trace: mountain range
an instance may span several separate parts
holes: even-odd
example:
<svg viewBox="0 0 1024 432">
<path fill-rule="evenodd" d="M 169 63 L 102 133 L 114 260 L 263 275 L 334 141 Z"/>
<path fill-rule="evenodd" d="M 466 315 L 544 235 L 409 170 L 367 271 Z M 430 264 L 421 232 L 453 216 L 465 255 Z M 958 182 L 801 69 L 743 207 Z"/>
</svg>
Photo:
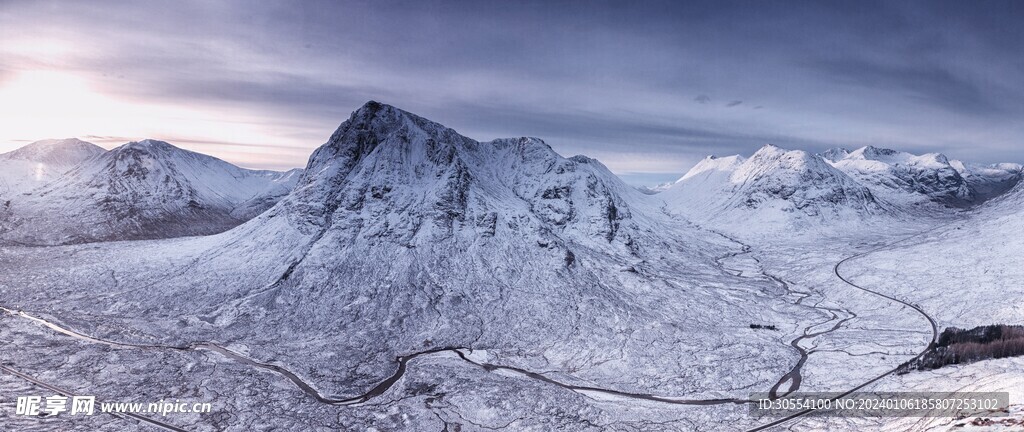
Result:
<svg viewBox="0 0 1024 432">
<path fill-rule="evenodd" d="M 538 138 L 520 137 L 478 142 L 442 125 L 390 105 L 370 101 L 351 114 L 309 158 L 306 168 L 285 173 L 247 170 L 158 141 L 144 140 L 103 152 L 75 142 L 64 171 L 23 192 L 6 195 L 0 239 L 17 244 L 93 243 L 46 247 L 0 246 L 0 285 L 7 309 L 39 314 L 90 336 L 71 363 L 63 355 L 33 357 L 37 369 L 61 371 L 111 395 L 136 377 L 130 391 L 206 397 L 228 406 L 261 406 L 218 418 L 193 417 L 195 430 L 310 429 L 383 430 L 598 430 L 693 430 L 695 424 L 740 431 L 760 425 L 741 401 L 757 390 L 848 390 L 892 369 L 927 345 L 925 322 L 909 299 L 953 315 L 962 295 L 921 283 L 917 292 L 888 297 L 836 280 L 841 262 L 925 227 L 956 239 L 944 245 L 946 265 L 971 265 L 982 278 L 1016 274 L 992 271 L 956 250 L 968 231 L 940 225 L 977 220 L 976 255 L 1009 268 L 1020 241 L 988 246 L 1020 228 L 1024 188 L 1019 165 L 974 166 L 935 155 L 916 155 L 873 148 L 817 154 L 767 145 L 750 156 L 707 157 L 661 193 L 647 194 L 628 186 L 598 161 L 584 156 L 563 157 Z M 0 327 L 2 339 L 60 347 L 46 327 Z M 929 264 L 931 243 L 923 243 L 915 257 L 884 260 L 897 272 L 915 259 Z M 38 166 L 60 145 L 42 146 L 20 158 Z M 129 357 L 139 364 L 130 374 L 110 371 Z M 882 284 L 870 271 L 851 272 L 850 278 Z M 991 309 L 1010 317 L 1019 302 Z M 943 325 L 958 325 L 964 318 L 948 316 Z M 1002 281 L 985 289 L 1015 289 Z"/>
<path fill-rule="evenodd" d="M 870 188 L 878 195 L 887 197 L 892 201 L 935 202 L 954 207 L 970 207 L 1005 192 L 1019 181 L 1021 176 L 1021 164 L 997 164 L 989 166 L 969 165 L 957 160 L 951 160 L 939 153 L 916 155 L 889 149 L 867 146 L 851 152 L 841 149 L 830 150 L 821 155 L 836 167 Z"/>
<path fill-rule="evenodd" d="M 971 165 L 936 154 L 919 155 L 867 146 L 854 151 L 835 149 L 819 154 L 798 150 L 786 150 L 767 144 L 747 159 L 738 155 L 724 157 L 708 156 L 675 182 L 662 188 L 656 195 L 664 199 L 668 208 L 699 222 L 752 228 L 752 222 L 766 230 L 820 228 L 833 228 L 840 225 L 889 222 L 910 217 L 933 217 L 976 206 L 1007 191 L 1022 179 L 1022 165 L 1006 163 L 987 166 Z"/>
<path fill-rule="evenodd" d="M 128 143 L 108 151 L 87 142 L 71 139 L 41 141 L 0 156 L 0 167 L 4 181 L 9 187 L 0 197 L 4 200 L 0 215 L 0 242 L 19 244 L 58 244 L 200 235 L 220 232 L 235 226 L 267 209 L 289 192 L 301 174 L 301 170 L 282 172 L 246 170 L 212 157 L 178 148 L 162 141 L 148 140 Z"/>
<path fill-rule="evenodd" d="M 246 170 L 212 157 L 180 149 L 163 141 L 147 140 L 129 143 L 109 151 L 77 139 L 39 141 L 0 156 L 0 200 L 0 242 L 19 244 L 58 244 L 212 234 L 229 229 L 272 207 L 298 184 L 303 170 L 283 172 Z M 1009 163 L 982 166 L 949 159 L 938 153 L 920 155 L 869 146 L 852 151 L 838 148 L 818 154 L 766 145 L 748 158 L 737 155 L 705 158 L 674 183 L 639 190 L 664 202 L 664 207 L 700 223 L 714 219 L 719 226 L 736 225 L 755 218 L 764 230 L 832 226 L 837 220 L 858 223 L 969 208 L 1006 192 L 1021 180 L 1021 165 Z M 402 152 L 425 152 L 436 161 L 437 181 L 408 184 L 421 194 L 395 197 L 410 214 L 398 218 L 374 220 L 366 227 L 399 236 L 431 235 L 434 229 L 454 230 L 453 219 L 461 225 L 471 220 L 487 232 L 497 229 L 499 215 L 516 213 L 505 207 L 506 196 L 488 197 L 492 202 L 485 211 L 469 205 L 468 198 L 483 200 L 486 195 L 463 190 L 471 172 L 467 164 L 487 166 L 471 170 L 479 176 L 521 182 L 511 186 L 510 196 L 532 200 L 524 204 L 538 217 L 562 229 L 576 222 L 576 229 L 603 230 L 610 239 L 617 235 L 621 220 L 631 215 L 631 202 L 638 199 L 632 189 L 609 186 L 607 168 L 584 156 L 571 157 L 560 170 L 599 170 L 590 175 L 593 199 L 584 208 L 566 201 L 573 186 L 539 175 L 534 164 L 550 168 L 553 151 L 535 138 L 506 139 L 468 146 L 480 154 L 460 157 L 440 139 L 423 137 L 425 150 L 409 144 Z M 303 184 L 287 206 L 302 209 L 299 216 L 320 224 L 339 199 L 366 201 L 350 192 L 329 192 Z M 381 178 L 360 185 L 353 191 L 369 190 L 370 202 L 397 195 L 391 191 L 408 180 L 402 170 L 408 162 L 403 154 L 393 154 L 373 168 Z M 359 154 L 339 154 L 327 159 L 321 156 L 338 137 L 311 157 L 308 171 L 349 175 Z M 422 234 L 419 215 L 434 220 Z M 516 153 L 530 158 L 526 162 L 510 159 Z"/>
</svg>

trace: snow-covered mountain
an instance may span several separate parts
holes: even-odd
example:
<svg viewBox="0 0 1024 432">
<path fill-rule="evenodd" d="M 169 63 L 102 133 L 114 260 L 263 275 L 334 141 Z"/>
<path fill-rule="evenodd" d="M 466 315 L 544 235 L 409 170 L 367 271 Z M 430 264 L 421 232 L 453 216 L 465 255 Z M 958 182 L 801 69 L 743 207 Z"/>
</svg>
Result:
<svg viewBox="0 0 1024 432">
<path fill-rule="evenodd" d="M 669 210 L 681 213 L 697 221 L 713 221 L 717 224 L 745 223 L 755 219 L 760 224 L 782 227 L 818 225 L 832 221 L 842 222 L 862 219 L 891 211 L 876 198 L 870 190 L 832 166 L 820 156 L 797 150 L 786 150 L 767 144 L 747 159 L 737 156 L 705 158 L 680 179 L 667 191 L 658 196 L 665 199 Z"/>
<path fill-rule="evenodd" d="M 0 285 L 12 314 L 0 337 L 18 346 L 8 367 L 60 384 L 89 382 L 89 391 L 109 397 L 140 393 L 209 400 L 229 411 L 173 421 L 192 430 L 251 430 L 265 424 L 282 429 L 425 430 L 585 430 L 615 428 L 632 430 L 753 429 L 772 420 L 752 418 L 742 399 L 766 390 L 835 391 L 914 378 L 934 385 L 927 392 L 952 386 L 951 374 L 978 381 L 969 368 L 929 375 L 878 378 L 928 345 L 929 323 L 914 304 L 954 325 L 960 317 L 1013 317 L 1021 295 L 1014 290 L 1008 302 L 991 302 L 1022 284 L 1016 261 L 1024 185 L 976 209 L 1000 220 L 981 236 L 969 231 L 971 212 L 942 212 L 944 220 L 896 219 L 907 226 L 885 226 L 904 212 L 817 155 L 766 146 L 750 157 L 707 157 L 663 194 L 649 196 L 627 186 L 598 162 L 582 156 L 564 158 L 535 137 L 477 142 L 443 126 L 388 105 L 370 102 L 351 115 L 311 157 L 305 171 L 277 175 L 297 181 L 294 189 L 271 208 L 233 229 L 209 236 L 54 247 L 0 247 Z M 189 201 L 253 203 L 218 171 L 222 165 L 155 141 L 130 144 L 82 164 L 66 179 L 28 195 L 54 197 L 77 190 L 66 183 L 97 186 L 89 203 L 112 197 L 188 209 Z M 841 236 L 816 235 L 734 240 L 678 217 L 679 212 L 714 229 L 720 223 L 750 231 L 774 224 L 845 229 Z M 35 315 L 121 346 L 114 351 L 93 339 L 77 339 L 29 321 Z M 879 429 L 844 418 L 804 419 L 810 429 L 847 430 Z M 956 236 L 940 249 L 925 241 L 938 234 Z M 1019 365 L 1008 365 L 1007 374 L 1019 388 Z M 860 230 L 850 225 L 877 217 L 880 223 Z M 139 372 L 111 377 L 111 365 Z M 963 284 L 959 289 L 938 289 L 939 283 Z M 816 427 L 826 421 L 842 421 L 841 427 Z M 901 237 L 927 227 L 928 235 Z M 905 272 L 883 277 L 879 269 Z M 928 278 L 911 286 L 914 275 Z"/>
<path fill-rule="evenodd" d="M 855 178 L 878 196 L 891 202 L 907 205 L 919 205 L 933 202 L 955 207 L 966 207 L 979 203 L 1012 187 L 1020 178 L 1020 168 L 1011 164 L 1004 164 L 987 167 L 969 166 L 938 153 L 919 155 L 888 149 L 867 146 L 851 152 L 841 149 L 832 149 L 823 154 L 835 167 Z"/>
<path fill-rule="evenodd" d="M 961 214 L 959 219 L 926 233 L 907 246 L 875 254 L 850 269 L 861 274 L 861 279 L 873 285 L 883 287 L 899 296 L 917 295 L 921 299 L 919 304 L 932 314 L 941 327 L 969 328 L 997 323 L 1015 323 L 1019 321 L 1024 303 L 1024 268 L 1021 264 L 1021 253 L 1024 249 L 1024 236 L 1019 235 L 1024 229 L 1024 183 L 1018 183 L 1013 189 Z"/>
<path fill-rule="evenodd" d="M 666 216 L 657 207 L 661 202 L 626 185 L 599 162 L 582 156 L 563 158 L 541 140 L 527 137 L 477 142 L 446 127 L 388 105 L 370 102 L 354 113 L 311 158 L 294 191 L 273 208 L 231 231 L 202 240 L 209 250 L 188 273 L 160 280 L 163 287 L 195 290 L 195 273 L 212 287 L 190 303 L 199 323 L 211 323 L 219 338 L 234 338 L 322 380 L 323 387 L 352 395 L 392 374 L 394 357 L 439 347 L 468 347 L 485 351 L 504 364 L 575 372 L 577 379 L 594 379 L 622 389 L 656 388 L 663 393 L 710 389 L 710 381 L 697 375 L 674 357 L 650 354 L 652 345 L 692 354 L 727 342 L 743 358 L 772 366 L 785 346 L 760 338 L 747 339 L 748 323 L 771 319 L 789 306 L 778 297 L 762 295 L 776 288 L 769 279 L 755 280 L 753 292 L 741 297 L 701 285 L 718 286 L 739 275 L 722 270 L 713 259 L 735 243 Z M 148 297 L 147 316 L 180 314 L 172 300 Z M 678 344 L 692 334 L 710 332 L 717 336 Z M 750 376 L 737 379 L 767 382 L 770 378 Z M 722 324 L 722 314 L 736 319 Z"/>
<path fill-rule="evenodd" d="M 6 200 L 15 195 L 27 192 L 56 178 L 75 165 L 105 152 L 103 148 L 90 143 L 73 138 L 37 141 L 13 151 L 0 155 L 0 199 Z"/>
<path fill-rule="evenodd" d="M 677 180 L 674 184 L 686 184 L 688 188 L 711 189 L 719 187 L 724 183 L 728 182 L 733 173 L 742 165 L 745 160 L 742 156 L 736 155 L 721 157 L 712 155 L 706 157 L 688 171 L 684 176 Z"/>
<path fill-rule="evenodd" d="M 978 201 L 984 201 L 1002 195 L 1019 184 L 1024 174 L 1024 168 L 1021 164 L 1013 163 L 1000 163 L 988 165 L 969 164 L 956 160 L 951 160 L 950 164 L 957 170 L 966 181 Z"/>
<path fill-rule="evenodd" d="M 0 239 L 5 242 L 35 244 L 45 244 L 167 237 L 216 233 L 235 226 L 268 208 L 289 192 L 298 177 L 298 171 L 280 172 L 246 170 L 212 157 L 180 149 L 162 141 L 145 140 L 129 143 L 87 159 L 51 181 L 33 190 L 11 198 L 0 216 Z"/>
<path fill-rule="evenodd" d="M 445 127 L 387 105 L 371 103 L 363 107 L 311 156 L 306 172 L 290 197 L 283 202 L 290 216 L 327 230 L 335 220 L 358 224 L 359 235 L 374 239 L 396 239 L 411 244 L 475 232 L 493 233 L 507 229 L 518 230 L 544 223 L 547 230 L 599 233 L 610 241 L 617 238 L 621 226 L 629 224 L 632 206 L 642 195 L 624 184 L 597 161 L 581 156 L 564 159 L 537 138 L 501 139 L 483 143 L 470 140 Z M 340 220 L 336 216 L 349 212 Z"/>
</svg>

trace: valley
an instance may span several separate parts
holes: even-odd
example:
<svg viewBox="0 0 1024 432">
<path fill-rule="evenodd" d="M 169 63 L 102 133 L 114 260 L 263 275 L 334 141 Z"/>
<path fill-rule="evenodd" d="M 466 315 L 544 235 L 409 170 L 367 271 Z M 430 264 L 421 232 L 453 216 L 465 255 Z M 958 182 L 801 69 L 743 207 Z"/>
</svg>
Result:
<svg viewBox="0 0 1024 432">
<path fill-rule="evenodd" d="M 921 356 L 944 327 L 974 324 L 973 312 L 987 309 L 994 319 L 1012 322 L 1024 277 L 1014 270 L 1015 251 L 1020 250 L 1011 232 L 1020 226 L 1020 168 L 967 166 L 940 156 L 916 157 L 877 151 L 831 152 L 831 158 L 767 145 L 749 158 L 708 158 L 661 194 L 646 194 L 626 185 L 596 159 L 555 154 L 542 140 L 527 137 L 477 142 L 454 130 L 380 102 L 365 103 L 294 174 L 229 174 L 212 180 L 189 175 L 180 154 L 160 143 L 140 141 L 148 156 L 177 162 L 138 175 L 129 190 L 103 183 L 113 198 L 156 184 L 159 217 L 186 220 L 197 215 L 184 197 L 195 197 L 204 209 L 238 216 L 233 222 L 208 231 L 160 230 L 141 236 L 110 237 L 84 226 L 9 216 L 5 239 L 29 239 L 53 226 L 69 231 L 0 245 L 0 338 L 6 342 L 0 391 L 22 392 L 26 376 L 68 392 L 115 400 L 141 397 L 199 399 L 214 402 L 215 412 L 155 420 L 185 430 L 901 430 L 908 422 L 930 422 L 938 430 L 950 419 L 838 419 L 802 416 L 771 421 L 748 417 L 746 403 L 754 392 L 780 396 L 796 391 L 1013 389 L 1019 357 L 894 376 L 898 365 Z M 104 416 L 42 420 L 0 413 L 1 421 L 23 430 L 145 430 L 154 424 Z M 79 205 L 80 200 L 19 204 L 64 195 L 58 179 L 11 208 Z M 92 163 L 109 155 L 93 155 L 71 172 L 75 179 L 121 179 L 85 167 L 122 165 Z M 964 305 L 963 290 L 999 290 L 1006 303 Z M 82 205 L 97 220 L 123 220 L 90 202 Z M 237 194 L 223 195 L 225 188 L 204 186 L 239 179 Z M 244 215 L 234 211 L 258 200 L 265 209 Z M 962 278 L 950 279 L 941 269 L 963 265 Z"/>
</svg>

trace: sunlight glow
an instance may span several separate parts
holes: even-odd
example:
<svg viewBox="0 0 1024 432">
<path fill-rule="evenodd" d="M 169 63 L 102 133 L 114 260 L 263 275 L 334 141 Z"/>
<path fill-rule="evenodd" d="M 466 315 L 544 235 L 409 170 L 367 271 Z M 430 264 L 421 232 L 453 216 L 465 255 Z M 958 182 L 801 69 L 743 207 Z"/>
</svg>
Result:
<svg viewBox="0 0 1024 432">
<path fill-rule="evenodd" d="M 0 147 L 0 153 L 12 150 L 27 142 L 49 138 L 86 137 L 90 136 L 111 137 L 110 141 L 91 140 L 108 148 L 132 140 L 148 138 L 164 139 L 182 147 L 189 148 L 191 143 L 210 143 L 194 150 L 228 159 L 243 165 L 258 165 L 281 159 L 271 148 L 260 149 L 260 144 L 266 144 L 275 134 L 243 112 L 237 112 L 232 115 L 211 107 L 149 104 L 118 100 L 101 92 L 86 79 L 66 72 L 54 70 L 22 71 L 7 82 L 0 82 Z M 310 143 L 293 143 L 271 142 L 276 145 L 312 146 Z M 248 151 L 239 152 L 240 145 Z"/>
<path fill-rule="evenodd" d="M 68 131 L 87 125 L 89 120 L 95 118 L 98 109 L 104 105 L 102 98 L 90 91 L 84 82 L 70 75 L 56 72 L 42 71 L 22 73 L 0 88 L 0 118 L 5 118 L 4 133 L 13 136 L 31 136 L 41 131 L 47 131 L 43 137 L 66 135 Z"/>
</svg>

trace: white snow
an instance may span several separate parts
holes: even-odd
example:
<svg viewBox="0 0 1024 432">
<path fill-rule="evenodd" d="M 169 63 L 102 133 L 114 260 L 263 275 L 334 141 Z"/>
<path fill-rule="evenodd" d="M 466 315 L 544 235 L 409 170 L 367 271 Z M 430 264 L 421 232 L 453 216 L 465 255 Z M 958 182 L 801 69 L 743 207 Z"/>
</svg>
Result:
<svg viewBox="0 0 1024 432">
<path fill-rule="evenodd" d="M 971 326 L 998 321 L 1020 324 L 1024 294 L 1020 262 L 1024 183 L 1004 194 L 1020 177 L 1020 165 L 974 166 L 935 154 L 919 155 L 873 148 L 815 154 L 766 146 L 750 156 L 707 157 L 660 195 L 646 195 L 622 183 L 602 163 L 584 156 L 562 157 L 540 139 L 527 137 L 478 142 L 443 126 L 388 105 L 370 102 L 352 114 L 312 156 L 306 170 L 280 173 L 247 170 L 155 140 L 140 141 L 85 158 L 67 173 L 13 197 L 2 215 L 4 238 L 51 242 L 139 233 L 158 237 L 210 229 L 211 219 L 242 225 L 208 236 L 39 247 L 0 246 L 0 306 L 22 310 L 98 339 L 172 345 L 209 341 L 238 348 L 254 359 L 287 368 L 325 394 L 346 397 L 363 394 L 396 372 L 396 357 L 434 349 L 460 347 L 471 360 L 520 368 L 566 384 L 683 399 L 740 398 L 768 390 L 799 362 L 794 340 L 808 353 L 800 374 L 802 391 L 842 391 L 899 366 L 926 346 L 932 336 L 927 321 L 912 308 L 840 281 L 835 271 L 866 287 L 918 305 L 945 326 Z M 591 391 L 574 392 L 525 374 L 485 370 L 449 352 L 416 357 L 389 391 L 357 406 L 320 405 L 276 374 L 256 372 L 218 356 L 178 350 L 130 350 L 74 339 L 6 314 L 0 316 L 0 338 L 8 344 L 6 364 L 53 382 L 117 399 L 140 394 L 214 401 L 216 415 L 174 418 L 190 430 L 485 430 L 744 430 L 762 424 L 741 405 L 675 405 Z M 882 379 L 874 385 L 894 390 L 1003 389 L 1020 385 L 1019 359 L 1007 359 Z M 798 430 L 915 430 L 955 428 L 953 420 L 810 418 L 785 426 Z M 8 374 L 0 374 L 0 391 L 24 391 Z M 44 426 L 82 428 L 74 418 L 56 418 Z M 38 420 L 4 418 L 29 431 Z M 881 247 L 926 230 L 905 243 Z M 983 194 L 999 196 L 977 206 Z"/>
<path fill-rule="evenodd" d="M 299 171 L 279 172 L 246 170 L 212 157 L 180 149 L 162 141 L 145 140 L 126 144 L 106 152 L 97 153 L 72 166 L 59 176 L 50 176 L 30 190 L 8 198 L 8 203 L 0 214 L 0 240 L 11 243 L 44 244 L 140 238 L 153 238 L 214 233 L 235 226 L 268 208 L 290 191 L 299 178 Z M 32 151 L 30 155 L 41 160 L 55 160 L 38 151 Z M 76 159 L 63 154 L 59 160 L 69 162 Z M 20 150 L 12 154 L 20 155 L 27 152 Z"/>
</svg>

